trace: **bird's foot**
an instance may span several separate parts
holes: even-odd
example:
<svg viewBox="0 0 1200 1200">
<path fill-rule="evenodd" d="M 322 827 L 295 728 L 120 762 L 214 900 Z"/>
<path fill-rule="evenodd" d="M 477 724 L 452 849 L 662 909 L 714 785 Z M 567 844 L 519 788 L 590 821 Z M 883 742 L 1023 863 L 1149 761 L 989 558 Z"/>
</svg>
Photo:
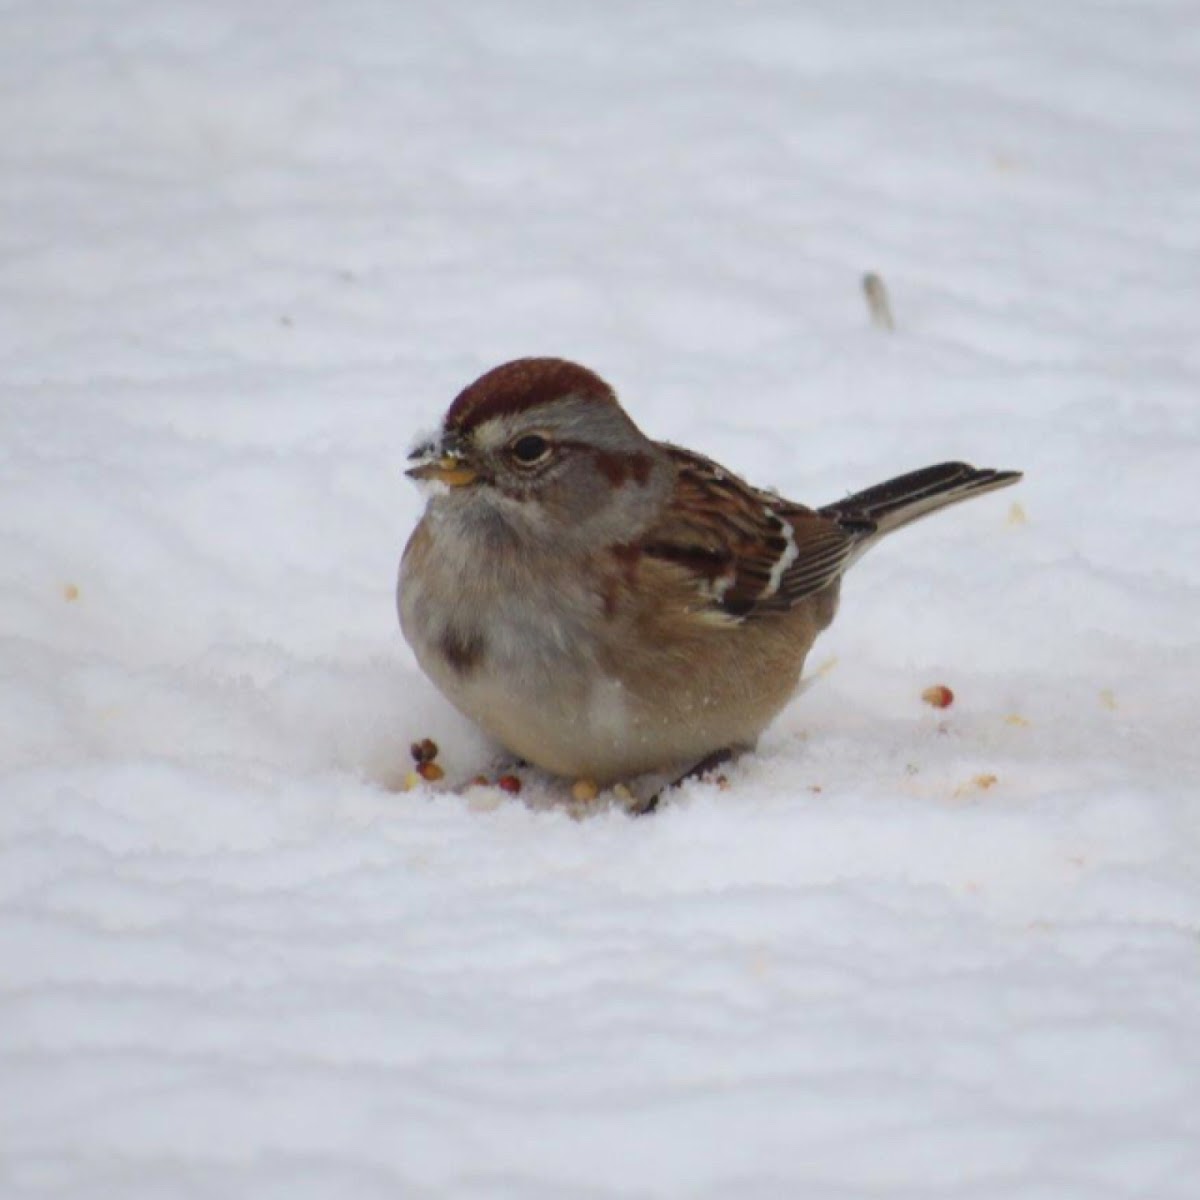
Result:
<svg viewBox="0 0 1200 1200">
<path fill-rule="evenodd" d="M 628 811 L 634 816 L 648 815 L 656 811 L 664 794 L 679 787 L 689 781 L 706 777 L 718 768 L 732 761 L 748 747 L 726 747 L 707 755 L 681 774 L 658 788 L 648 798 L 629 807 Z"/>
</svg>

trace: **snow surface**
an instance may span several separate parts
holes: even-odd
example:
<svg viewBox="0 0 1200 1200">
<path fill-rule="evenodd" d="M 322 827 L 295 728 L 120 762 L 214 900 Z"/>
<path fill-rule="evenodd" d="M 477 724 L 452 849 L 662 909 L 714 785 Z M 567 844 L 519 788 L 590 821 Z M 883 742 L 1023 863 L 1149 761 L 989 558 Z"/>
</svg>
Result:
<svg viewBox="0 0 1200 1200">
<path fill-rule="evenodd" d="M 605 4 L 10 0 L 0 8 L 0 1189 L 2 1197 L 716 1197 L 1193 1198 L 1200 1169 L 1200 9 L 1194 1 Z M 391 582 L 420 501 L 400 472 L 409 441 L 483 368 L 527 352 L 574 356 L 613 380 L 639 422 L 800 499 L 819 502 L 946 456 L 1028 471 L 1025 484 L 904 532 L 853 569 L 838 622 L 814 652 L 815 682 L 721 788 L 690 784 L 654 819 L 577 814 L 536 774 L 518 801 L 491 789 L 396 791 L 413 737 L 434 736 L 454 786 L 491 765 L 491 749 L 420 677 L 395 622 Z M 872 328 L 858 282 L 871 269 L 889 282 L 898 331 Z M 940 714 L 918 695 L 940 681 L 959 698 Z"/>
</svg>

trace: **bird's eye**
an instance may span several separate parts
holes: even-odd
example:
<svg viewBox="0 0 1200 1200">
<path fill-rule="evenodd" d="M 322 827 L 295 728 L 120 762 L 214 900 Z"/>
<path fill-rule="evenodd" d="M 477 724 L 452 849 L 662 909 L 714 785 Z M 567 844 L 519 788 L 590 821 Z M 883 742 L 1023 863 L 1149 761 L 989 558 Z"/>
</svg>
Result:
<svg viewBox="0 0 1200 1200">
<path fill-rule="evenodd" d="M 539 462 L 547 456 L 550 448 L 547 439 L 540 435 L 530 434 L 519 438 L 510 446 L 510 453 L 517 463 L 523 466 L 532 466 Z"/>
</svg>

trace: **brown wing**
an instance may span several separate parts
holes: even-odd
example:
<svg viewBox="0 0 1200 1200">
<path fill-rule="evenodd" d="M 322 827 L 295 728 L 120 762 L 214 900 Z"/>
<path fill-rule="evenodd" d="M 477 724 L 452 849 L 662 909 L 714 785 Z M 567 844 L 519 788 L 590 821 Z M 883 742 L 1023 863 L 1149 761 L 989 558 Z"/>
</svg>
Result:
<svg viewBox="0 0 1200 1200">
<path fill-rule="evenodd" d="M 786 612 L 804 597 L 822 589 L 840 575 L 861 539 L 875 528 L 872 522 L 827 516 L 755 488 L 703 456 L 672 446 L 666 446 L 677 467 L 676 494 L 658 524 L 645 535 L 641 545 L 642 554 L 679 565 L 696 579 L 697 612 L 738 620 Z"/>
</svg>

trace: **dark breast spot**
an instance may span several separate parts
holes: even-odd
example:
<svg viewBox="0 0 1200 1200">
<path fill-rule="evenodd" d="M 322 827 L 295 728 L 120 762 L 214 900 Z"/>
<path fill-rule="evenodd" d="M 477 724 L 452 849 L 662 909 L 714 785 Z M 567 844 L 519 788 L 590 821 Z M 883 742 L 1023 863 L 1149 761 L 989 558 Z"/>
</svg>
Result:
<svg viewBox="0 0 1200 1200">
<path fill-rule="evenodd" d="M 482 635 L 477 631 L 466 632 L 451 625 L 443 634 L 439 644 L 440 651 L 451 667 L 460 675 L 470 674 L 478 667 L 484 657 L 485 645 Z"/>
</svg>

